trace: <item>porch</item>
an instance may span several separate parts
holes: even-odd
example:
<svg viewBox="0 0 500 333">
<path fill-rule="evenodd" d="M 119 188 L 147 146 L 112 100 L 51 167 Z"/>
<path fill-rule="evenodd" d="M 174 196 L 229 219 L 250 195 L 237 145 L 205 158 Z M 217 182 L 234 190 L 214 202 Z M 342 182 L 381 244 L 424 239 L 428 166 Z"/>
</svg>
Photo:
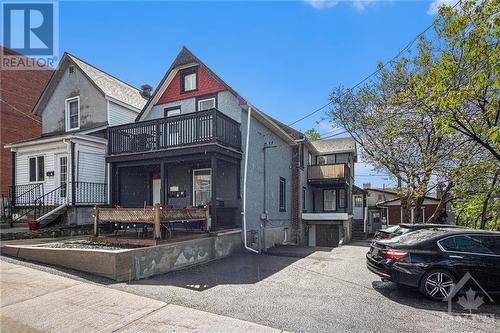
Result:
<svg viewBox="0 0 500 333">
<path fill-rule="evenodd" d="M 185 155 L 175 156 L 166 155 L 160 158 L 150 158 L 148 154 L 111 163 L 111 173 L 112 189 L 111 206 L 121 208 L 151 208 L 155 205 L 159 205 L 167 211 L 181 211 L 188 213 L 198 209 L 206 209 L 208 215 L 205 230 L 211 231 L 240 227 L 240 159 L 213 151 L 206 151 L 202 154 L 192 154 L 190 149 L 184 151 Z M 196 230 L 202 230 L 198 226 Z"/>
</svg>

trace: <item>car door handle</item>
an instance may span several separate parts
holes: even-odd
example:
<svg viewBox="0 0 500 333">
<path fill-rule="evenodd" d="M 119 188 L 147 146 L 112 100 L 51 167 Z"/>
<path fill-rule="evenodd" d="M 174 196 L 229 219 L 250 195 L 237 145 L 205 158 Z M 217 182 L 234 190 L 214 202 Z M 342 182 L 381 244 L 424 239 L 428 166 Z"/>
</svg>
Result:
<svg viewBox="0 0 500 333">
<path fill-rule="evenodd" d="M 451 255 L 449 256 L 450 258 L 463 259 L 463 257 L 458 255 Z"/>
</svg>

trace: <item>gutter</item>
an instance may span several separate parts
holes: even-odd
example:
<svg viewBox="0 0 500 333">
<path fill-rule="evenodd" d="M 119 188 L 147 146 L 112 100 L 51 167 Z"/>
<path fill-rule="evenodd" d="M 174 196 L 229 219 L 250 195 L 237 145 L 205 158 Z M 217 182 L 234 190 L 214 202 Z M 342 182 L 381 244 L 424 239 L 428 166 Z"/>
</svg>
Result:
<svg viewBox="0 0 500 333">
<path fill-rule="evenodd" d="M 247 245 L 247 235 L 246 212 L 247 188 L 248 163 L 248 153 L 249 145 L 250 131 L 250 127 L 252 107 L 248 106 L 247 127 L 245 147 L 245 156 L 244 169 L 243 192 L 243 211 L 241 212 L 242 216 L 244 247 L 246 250 L 259 254 L 261 252 L 252 248 Z"/>
</svg>

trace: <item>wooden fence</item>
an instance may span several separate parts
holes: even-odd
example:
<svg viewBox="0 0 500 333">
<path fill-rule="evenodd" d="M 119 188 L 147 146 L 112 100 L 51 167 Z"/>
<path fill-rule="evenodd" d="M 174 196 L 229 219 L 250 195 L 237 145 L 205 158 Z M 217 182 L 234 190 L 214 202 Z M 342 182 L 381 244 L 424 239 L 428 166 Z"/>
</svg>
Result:
<svg viewBox="0 0 500 333">
<path fill-rule="evenodd" d="M 137 224 L 147 224 L 154 225 L 154 235 L 155 239 L 159 239 L 161 236 L 161 223 L 167 222 L 200 221 L 205 221 L 207 227 L 208 227 L 209 213 L 209 208 L 195 208 L 185 209 L 163 208 L 159 205 L 156 205 L 152 208 L 96 208 L 94 218 L 94 234 L 98 236 L 98 225 L 106 223 Z"/>
</svg>

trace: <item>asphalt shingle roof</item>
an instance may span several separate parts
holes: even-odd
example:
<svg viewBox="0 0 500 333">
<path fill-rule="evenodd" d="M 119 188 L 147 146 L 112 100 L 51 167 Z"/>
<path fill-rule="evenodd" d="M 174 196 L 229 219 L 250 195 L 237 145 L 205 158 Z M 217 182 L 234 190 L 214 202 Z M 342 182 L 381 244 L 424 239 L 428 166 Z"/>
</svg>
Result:
<svg viewBox="0 0 500 333">
<path fill-rule="evenodd" d="M 135 88 L 116 78 L 104 72 L 72 55 L 68 54 L 68 55 L 77 65 L 102 91 L 106 95 L 141 110 L 143 108 L 147 101 L 141 94 L 139 89 Z"/>
<path fill-rule="evenodd" d="M 316 149 L 320 153 L 335 153 L 348 152 L 352 152 L 356 153 L 356 146 L 355 141 L 351 138 L 335 138 L 331 139 L 322 139 L 310 142 Z"/>
</svg>

